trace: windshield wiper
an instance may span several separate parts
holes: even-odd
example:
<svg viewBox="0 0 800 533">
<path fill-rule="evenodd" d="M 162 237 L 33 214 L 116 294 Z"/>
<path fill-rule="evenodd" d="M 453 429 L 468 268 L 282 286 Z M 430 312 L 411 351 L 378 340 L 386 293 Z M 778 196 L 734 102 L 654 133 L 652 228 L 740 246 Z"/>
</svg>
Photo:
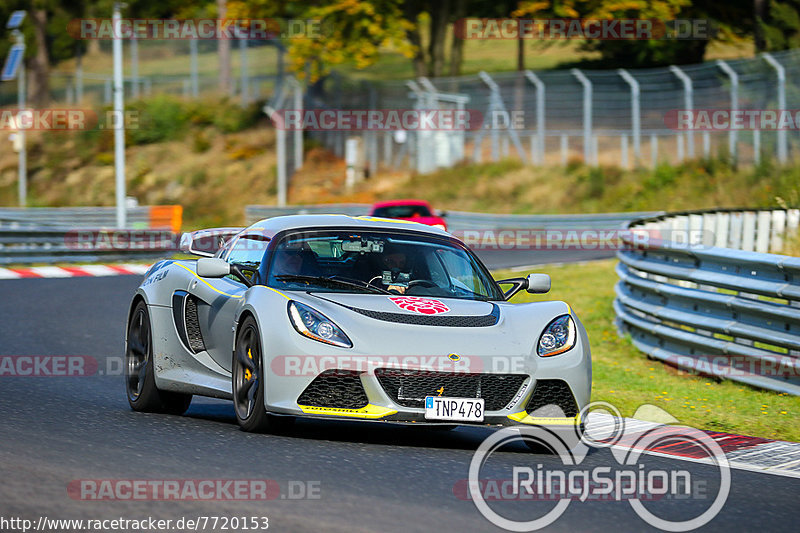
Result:
<svg viewBox="0 0 800 533">
<path fill-rule="evenodd" d="M 284 274 L 286 275 L 279 275 L 274 278 L 280 281 L 302 281 L 312 283 L 326 284 L 330 285 L 361 289 L 382 294 L 392 294 L 385 290 L 365 283 L 341 279 L 334 277 L 299 275 Z"/>
</svg>

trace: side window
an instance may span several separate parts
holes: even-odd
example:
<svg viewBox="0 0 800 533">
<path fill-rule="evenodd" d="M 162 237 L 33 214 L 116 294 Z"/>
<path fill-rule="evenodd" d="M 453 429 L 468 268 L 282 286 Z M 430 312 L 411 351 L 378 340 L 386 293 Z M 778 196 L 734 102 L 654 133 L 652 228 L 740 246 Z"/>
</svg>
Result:
<svg viewBox="0 0 800 533">
<path fill-rule="evenodd" d="M 244 235 L 238 238 L 227 258 L 228 263 L 241 265 L 249 269 L 258 270 L 264 257 L 269 241 L 259 234 L 254 235 Z M 245 271 L 245 275 L 252 276 L 252 273 Z"/>
</svg>

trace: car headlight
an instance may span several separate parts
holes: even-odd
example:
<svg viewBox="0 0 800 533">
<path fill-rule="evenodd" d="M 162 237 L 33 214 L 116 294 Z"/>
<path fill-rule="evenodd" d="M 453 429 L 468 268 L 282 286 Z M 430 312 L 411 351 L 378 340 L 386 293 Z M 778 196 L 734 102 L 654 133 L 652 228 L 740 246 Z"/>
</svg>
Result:
<svg viewBox="0 0 800 533">
<path fill-rule="evenodd" d="M 290 320 L 295 329 L 301 334 L 317 341 L 340 347 L 351 348 L 353 344 L 344 332 L 334 323 L 322 314 L 308 306 L 298 302 L 290 301 L 288 305 L 288 312 Z"/>
<path fill-rule="evenodd" d="M 550 322 L 541 335 L 539 339 L 537 351 L 540 356 L 551 356 L 563 353 L 571 349 L 576 344 L 576 327 L 570 315 L 563 315 Z"/>
</svg>

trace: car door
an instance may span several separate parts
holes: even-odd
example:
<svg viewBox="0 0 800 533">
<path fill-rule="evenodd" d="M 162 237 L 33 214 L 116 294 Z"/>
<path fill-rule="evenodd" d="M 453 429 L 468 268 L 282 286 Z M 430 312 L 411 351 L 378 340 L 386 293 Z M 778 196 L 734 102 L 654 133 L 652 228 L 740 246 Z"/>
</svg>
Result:
<svg viewBox="0 0 800 533">
<path fill-rule="evenodd" d="M 196 278 L 190 282 L 188 290 L 190 300 L 187 303 L 187 325 L 192 315 L 196 315 L 197 326 L 202 337 L 202 346 L 214 361 L 227 371 L 231 372 L 233 337 L 233 323 L 236 312 L 243 300 L 247 287 L 241 280 L 232 275 L 217 279 Z M 221 255 L 230 263 L 243 267 L 245 275 L 251 278 L 254 283 L 258 283 L 257 273 L 269 241 L 260 233 L 244 233 L 237 237 Z"/>
</svg>

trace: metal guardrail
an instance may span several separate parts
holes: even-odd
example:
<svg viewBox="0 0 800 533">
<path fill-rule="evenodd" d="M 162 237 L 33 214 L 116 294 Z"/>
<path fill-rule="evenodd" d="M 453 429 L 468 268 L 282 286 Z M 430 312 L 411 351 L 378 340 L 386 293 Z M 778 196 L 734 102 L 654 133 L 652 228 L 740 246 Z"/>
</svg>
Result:
<svg viewBox="0 0 800 533">
<path fill-rule="evenodd" d="M 653 212 L 641 212 L 563 215 L 535 215 L 489 214 L 455 211 L 447 211 L 446 220 L 449 230 L 455 232 L 467 230 L 532 229 L 617 229 L 635 219 L 660 214 Z M 245 210 L 247 223 L 251 224 L 265 218 L 296 214 L 343 214 L 353 216 L 368 215 L 372 204 L 351 204 L 300 205 L 283 207 L 250 205 Z"/>
<path fill-rule="evenodd" d="M 728 210 L 675 213 L 632 222 L 629 226 L 630 234 L 624 237 L 627 246 L 619 252 L 618 276 L 614 306 L 619 331 L 630 335 L 635 346 L 649 356 L 690 372 L 733 380 L 761 388 L 800 395 L 800 258 L 770 253 L 782 251 L 784 234 L 796 232 L 800 221 L 800 209 L 775 210 Z"/>
<path fill-rule="evenodd" d="M 116 228 L 116 207 L 57 207 L 55 208 L 0 208 L 0 229 L 11 228 L 29 228 L 33 227 L 52 228 Z M 169 229 L 179 232 L 182 221 L 182 207 L 178 205 L 165 205 L 163 206 L 140 206 L 127 209 L 127 218 L 130 229 Z"/>
<path fill-rule="evenodd" d="M 67 262 L 124 261 L 151 259 L 172 255 L 176 250 L 176 235 L 168 230 L 100 230 L 85 230 L 29 228 L 15 229 L 0 228 L 0 264 L 58 263 Z"/>
<path fill-rule="evenodd" d="M 182 221 L 182 207 L 173 205 L 161 206 L 142 206 L 128 209 L 129 228 L 115 230 L 116 210 L 112 207 L 40 208 L 0 208 L 0 264 L 15 264 L 136 260 L 147 260 L 173 254 L 177 248 L 177 237 Z"/>
</svg>

